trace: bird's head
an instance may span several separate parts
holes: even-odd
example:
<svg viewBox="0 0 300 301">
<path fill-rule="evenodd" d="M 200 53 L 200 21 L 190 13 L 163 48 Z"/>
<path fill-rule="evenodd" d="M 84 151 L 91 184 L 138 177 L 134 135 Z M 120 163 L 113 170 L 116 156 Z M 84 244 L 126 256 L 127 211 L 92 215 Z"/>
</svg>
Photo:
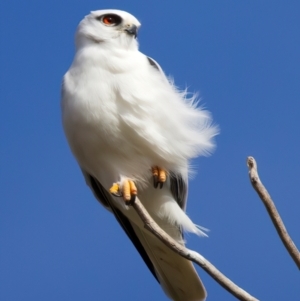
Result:
<svg viewBox="0 0 300 301">
<path fill-rule="evenodd" d="M 138 30 L 141 25 L 139 21 L 133 16 L 125 11 L 109 9 L 107 10 L 103 10 L 93 11 L 82 20 L 77 28 L 76 37 L 76 46 L 79 48 L 92 43 L 101 44 L 115 44 L 119 47 L 129 48 L 137 48 L 137 43 L 136 39 Z"/>
</svg>

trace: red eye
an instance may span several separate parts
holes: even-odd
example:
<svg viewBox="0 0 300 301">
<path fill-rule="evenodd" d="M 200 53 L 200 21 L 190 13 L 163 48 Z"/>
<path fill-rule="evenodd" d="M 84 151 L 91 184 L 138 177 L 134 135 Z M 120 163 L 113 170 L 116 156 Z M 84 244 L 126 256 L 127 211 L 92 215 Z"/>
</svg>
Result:
<svg viewBox="0 0 300 301">
<path fill-rule="evenodd" d="M 108 26 L 114 26 L 119 25 L 122 21 L 122 19 L 117 15 L 111 14 L 106 15 L 102 16 L 100 20 L 102 21 L 102 23 Z"/>
</svg>

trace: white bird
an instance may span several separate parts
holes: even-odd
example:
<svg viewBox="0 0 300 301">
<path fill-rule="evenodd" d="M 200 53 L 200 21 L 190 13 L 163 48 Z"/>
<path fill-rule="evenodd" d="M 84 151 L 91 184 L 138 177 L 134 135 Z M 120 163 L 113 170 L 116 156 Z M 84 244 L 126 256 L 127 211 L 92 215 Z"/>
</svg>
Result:
<svg viewBox="0 0 300 301">
<path fill-rule="evenodd" d="M 140 23 L 135 17 L 123 10 L 94 10 L 80 22 L 76 34 L 76 53 L 73 63 L 63 79 L 62 90 L 62 117 L 65 133 L 71 149 L 78 162 L 87 183 L 100 203 L 113 214 L 137 249 L 152 273 L 168 296 L 174 301 L 188 301 L 205 300 L 206 291 L 191 262 L 177 255 L 146 230 L 136 212 L 125 204 L 137 195 L 159 226 L 179 242 L 184 244 L 182 230 L 204 235 L 201 229 L 191 221 L 185 213 L 187 194 L 187 185 L 190 159 L 210 152 L 214 146 L 213 139 L 218 130 L 211 122 L 210 113 L 196 106 L 195 96 L 188 98 L 186 92 L 180 92 L 164 74 L 159 65 L 152 59 L 139 52 L 136 38 Z M 124 198 L 117 197 L 119 192 Z"/>
</svg>

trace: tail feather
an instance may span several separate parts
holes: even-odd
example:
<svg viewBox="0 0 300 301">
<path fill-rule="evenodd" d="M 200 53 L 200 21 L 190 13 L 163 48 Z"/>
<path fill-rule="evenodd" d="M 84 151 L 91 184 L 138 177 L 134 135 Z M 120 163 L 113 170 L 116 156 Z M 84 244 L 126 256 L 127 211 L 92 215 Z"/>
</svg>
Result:
<svg viewBox="0 0 300 301">
<path fill-rule="evenodd" d="M 201 301 L 205 299 L 206 295 L 206 291 L 192 263 L 174 252 L 166 246 L 159 240 L 150 233 L 146 232 L 135 224 L 132 224 L 133 228 L 154 266 L 157 277 L 163 289 L 170 299 L 177 301 Z"/>
</svg>

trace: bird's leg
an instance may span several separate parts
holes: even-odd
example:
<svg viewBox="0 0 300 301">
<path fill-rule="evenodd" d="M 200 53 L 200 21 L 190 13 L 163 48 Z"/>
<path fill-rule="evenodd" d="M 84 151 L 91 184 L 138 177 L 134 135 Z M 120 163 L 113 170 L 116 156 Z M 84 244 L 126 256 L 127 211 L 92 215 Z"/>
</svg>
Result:
<svg viewBox="0 0 300 301">
<path fill-rule="evenodd" d="M 156 166 L 152 167 L 153 180 L 153 184 L 156 189 L 159 185 L 160 190 L 163 186 L 163 185 L 166 181 L 166 179 L 167 175 L 165 170 L 158 167 L 159 166 Z"/>
<path fill-rule="evenodd" d="M 123 183 L 113 183 L 112 187 L 110 189 L 110 193 L 118 197 L 123 197 L 123 200 L 126 202 L 124 203 L 129 203 L 134 202 L 135 199 L 137 195 L 137 189 L 135 184 L 132 180 L 126 179 L 121 182 Z"/>
</svg>

